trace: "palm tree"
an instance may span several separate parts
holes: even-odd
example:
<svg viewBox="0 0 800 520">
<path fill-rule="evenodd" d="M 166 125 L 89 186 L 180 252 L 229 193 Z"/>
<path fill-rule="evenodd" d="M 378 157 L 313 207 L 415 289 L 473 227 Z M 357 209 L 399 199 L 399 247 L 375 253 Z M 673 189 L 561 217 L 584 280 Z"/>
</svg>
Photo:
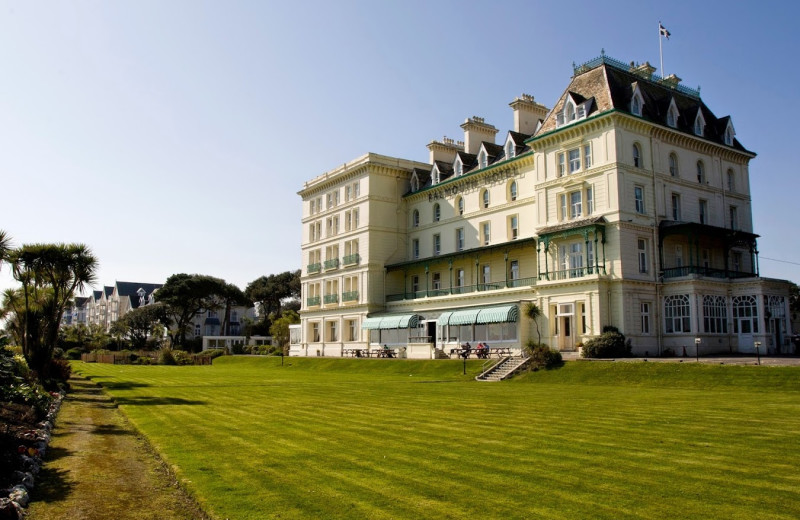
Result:
<svg viewBox="0 0 800 520">
<path fill-rule="evenodd" d="M 0 268 L 3 262 L 7 261 L 9 254 L 11 250 L 11 239 L 5 231 L 0 230 Z"/>
<path fill-rule="evenodd" d="M 541 344 L 541 336 L 539 327 L 538 320 L 542 315 L 541 309 L 537 304 L 531 301 L 526 303 L 524 307 L 524 314 L 530 319 L 531 319 L 536 327 L 537 335 L 537 345 Z"/>
</svg>

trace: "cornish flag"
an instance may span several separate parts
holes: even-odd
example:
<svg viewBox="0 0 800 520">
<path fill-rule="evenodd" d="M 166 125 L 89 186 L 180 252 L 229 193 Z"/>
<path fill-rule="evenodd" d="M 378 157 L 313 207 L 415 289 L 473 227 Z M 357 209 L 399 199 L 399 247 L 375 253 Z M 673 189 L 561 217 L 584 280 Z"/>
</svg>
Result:
<svg viewBox="0 0 800 520">
<path fill-rule="evenodd" d="M 659 21 L 659 27 L 660 35 L 665 36 L 668 40 L 671 34 Z"/>
</svg>

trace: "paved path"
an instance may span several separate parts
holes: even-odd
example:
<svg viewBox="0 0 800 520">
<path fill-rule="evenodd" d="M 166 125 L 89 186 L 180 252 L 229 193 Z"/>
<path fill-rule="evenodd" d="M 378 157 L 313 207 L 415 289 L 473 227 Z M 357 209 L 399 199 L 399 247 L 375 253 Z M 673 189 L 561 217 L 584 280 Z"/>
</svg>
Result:
<svg viewBox="0 0 800 520">
<path fill-rule="evenodd" d="M 161 462 L 101 389 L 86 379 L 73 377 L 70 382 L 73 390 L 66 398 L 60 411 L 43 469 L 38 478 L 32 494 L 28 520 L 150 520 L 185 520 L 206 518 L 192 501 L 174 485 L 174 480 Z"/>
</svg>

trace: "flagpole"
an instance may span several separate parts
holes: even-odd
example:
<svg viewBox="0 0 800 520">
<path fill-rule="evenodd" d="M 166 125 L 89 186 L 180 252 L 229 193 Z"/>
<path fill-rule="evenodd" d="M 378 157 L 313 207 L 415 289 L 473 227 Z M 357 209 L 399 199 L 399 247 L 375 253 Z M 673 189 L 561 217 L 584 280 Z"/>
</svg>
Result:
<svg viewBox="0 0 800 520">
<path fill-rule="evenodd" d="M 660 65 L 660 69 L 661 77 L 665 79 L 666 75 L 664 71 L 663 62 L 662 39 L 661 23 L 659 20 L 659 45 Z"/>
</svg>

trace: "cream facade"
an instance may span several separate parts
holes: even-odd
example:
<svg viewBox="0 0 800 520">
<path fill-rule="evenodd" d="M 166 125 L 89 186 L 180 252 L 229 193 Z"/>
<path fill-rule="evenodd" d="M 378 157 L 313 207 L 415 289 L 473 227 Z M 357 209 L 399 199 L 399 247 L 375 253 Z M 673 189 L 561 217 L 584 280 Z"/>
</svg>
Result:
<svg viewBox="0 0 800 520">
<path fill-rule="evenodd" d="M 633 67 L 603 56 L 576 68 L 569 85 L 550 111 L 525 94 L 511 103 L 515 127 L 505 134 L 476 116 L 463 123 L 464 141 L 441 140 L 429 143 L 430 163 L 424 165 L 367 155 L 304 186 L 303 299 L 301 338 L 291 352 L 295 355 L 342 355 L 347 347 L 399 346 L 408 357 L 441 357 L 465 342 L 507 346 L 517 351 L 531 338 L 569 352 L 610 325 L 621 329 L 636 354 L 750 352 L 759 341 L 763 352 L 791 352 L 788 283 L 759 276 L 757 238 L 752 229 L 749 161 L 756 156 L 737 141 L 731 117 L 717 118 L 694 91 L 680 85 L 677 77 L 659 78 L 648 64 Z M 358 228 L 328 235 L 330 219 L 358 206 L 361 212 Z M 337 248 L 353 238 L 369 260 L 349 265 L 326 263 L 343 254 Z M 360 198 L 328 206 L 331 190 L 342 191 L 356 179 L 362 184 Z M 387 175 L 369 172 L 372 158 L 399 165 Z M 538 305 L 544 315 L 533 325 L 522 312 L 529 301 Z M 358 287 L 359 299 L 344 302 L 344 291 Z"/>
</svg>

